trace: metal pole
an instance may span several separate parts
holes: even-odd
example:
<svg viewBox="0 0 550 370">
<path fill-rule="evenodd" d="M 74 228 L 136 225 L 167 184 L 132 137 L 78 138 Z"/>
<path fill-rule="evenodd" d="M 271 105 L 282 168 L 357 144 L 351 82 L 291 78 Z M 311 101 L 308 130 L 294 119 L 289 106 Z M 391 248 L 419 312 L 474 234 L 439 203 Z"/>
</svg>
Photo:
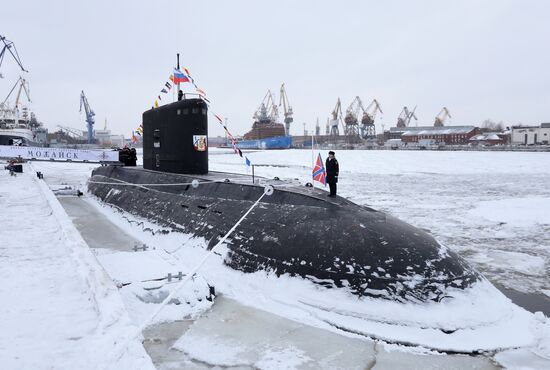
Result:
<svg viewBox="0 0 550 370">
<path fill-rule="evenodd" d="M 255 181 L 254 174 L 254 169 L 255 165 L 250 166 L 252 167 L 252 182 L 254 185 Z"/>
<path fill-rule="evenodd" d="M 311 168 L 312 174 L 312 188 L 316 187 L 315 186 L 315 182 L 314 178 L 313 171 L 315 167 L 314 160 L 314 139 L 312 134 L 311 138 L 311 142 L 312 152 L 311 150 L 312 164 Z"/>
<path fill-rule="evenodd" d="M 180 66 L 180 61 L 179 59 L 180 55 L 181 54 L 177 53 L 177 69 L 179 72 Z M 180 87 L 180 83 L 178 81 L 177 86 L 177 96 L 179 96 Z"/>
</svg>

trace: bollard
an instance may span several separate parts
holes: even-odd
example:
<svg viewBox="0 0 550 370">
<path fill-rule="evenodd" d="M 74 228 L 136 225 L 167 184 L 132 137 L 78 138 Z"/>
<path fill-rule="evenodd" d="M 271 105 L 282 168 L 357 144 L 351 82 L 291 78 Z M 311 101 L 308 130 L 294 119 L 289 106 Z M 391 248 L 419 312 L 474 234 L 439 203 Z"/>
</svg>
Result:
<svg viewBox="0 0 550 370">
<path fill-rule="evenodd" d="M 132 249 L 136 252 L 142 250 L 142 251 L 146 251 L 148 248 L 149 247 L 145 244 L 142 244 L 142 246 L 138 246 L 137 242 Z M 79 196 L 83 195 L 82 194 L 82 193 L 78 195 Z"/>
<path fill-rule="evenodd" d="M 185 275 L 180 271 L 178 271 L 177 275 L 174 276 L 172 273 L 168 273 L 166 278 L 168 282 L 171 282 L 173 278 L 177 278 L 177 280 L 181 281 Z"/>
</svg>

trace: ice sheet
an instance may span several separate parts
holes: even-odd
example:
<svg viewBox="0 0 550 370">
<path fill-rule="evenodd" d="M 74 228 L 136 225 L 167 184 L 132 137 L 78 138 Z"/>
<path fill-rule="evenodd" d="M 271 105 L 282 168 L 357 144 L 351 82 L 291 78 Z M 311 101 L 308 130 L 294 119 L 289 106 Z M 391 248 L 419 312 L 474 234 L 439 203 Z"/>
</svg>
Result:
<svg viewBox="0 0 550 370">
<path fill-rule="evenodd" d="M 524 292 L 539 292 L 543 289 L 550 289 L 550 236 L 549 215 L 550 189 L 547 185 L 550 181 L 550 153 L 504 152 L 473 152 L 336 150 L 336 156 L 340 165 L 338 193 L 357 203 L 387 212 L 410 224 L 430 231 L 438 241 L 458 252 L 491 280 L 513 289 Z M 255 151 L 245 153 L 254 165 L 272 165 L 255 167 L 255 176 L 297 178 L 303 182 L 311 181 L 312 150 L 283 150 L 279 151 Z M 240 157 L 225 149 L 211 151 L 210 170 L 248 172 Z M 531 257 L 538 257 L 536 269 L 525 275 L 524 268 L 517 269 L 514 258 L 497 258 L 503 252 L 520 253 L 529 264 L 536 262 Z M 325 159 L 327 150 L 314 150 L 315 156 L 319 151 Z"/>
</svg>

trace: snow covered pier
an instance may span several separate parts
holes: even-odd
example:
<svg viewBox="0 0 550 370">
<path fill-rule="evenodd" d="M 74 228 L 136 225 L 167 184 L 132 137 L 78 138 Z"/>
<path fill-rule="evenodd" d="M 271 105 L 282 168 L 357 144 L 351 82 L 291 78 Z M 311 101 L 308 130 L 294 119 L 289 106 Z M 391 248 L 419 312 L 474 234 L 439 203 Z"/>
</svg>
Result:
<svg viewBox="0 0 550 370">
<path fill-rule="evenodd" d="M 2 301 L 0 308 L 0 366 L 4 369 L 116 369 L 154 369 L 152 363 L 142 346 L 139 338 L 130 338 L 137 328 L 131 323 L 116 287 L 96 259 L 47 185 L 36 177 L 30 165 L 24 165 L 24 173 L 11 177 L 7 171 L 0 171 L 0 205 L 3 215 L 0 231 L 0 294 Z M 115 344 L 124 341 L 128 343 L 125 351 L 114 351 Z"/>
</svg>

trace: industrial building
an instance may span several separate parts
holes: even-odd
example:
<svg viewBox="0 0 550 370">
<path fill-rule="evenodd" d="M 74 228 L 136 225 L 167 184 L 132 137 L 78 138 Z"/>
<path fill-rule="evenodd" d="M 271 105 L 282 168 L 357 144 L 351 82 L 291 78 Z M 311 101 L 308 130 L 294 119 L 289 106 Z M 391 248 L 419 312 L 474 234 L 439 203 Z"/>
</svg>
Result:
<svg viewBox="0 0 550 370">
<path fill-rule="evenodd" d="M 469 140 L 471 145 L 481 145 L 486 146 L 507 144 L 509 140 L 509 134 L 505 133 L 491 132 L 485 132 L 474 136 Z"/>
<path fill-rule="evenodd" d="M 406 132 L 439 129 L 444 126 L 447 119 L 452 117 L 447 107 L 443 107 L 442 109 L 435 118 L 433 128 L 432 126 L 414 127 L 409 127 L 410 123 L 413 118 L 417 121 L 418 119 L 415 114 L 416 106 L 412 111 L 407 108 L 405 105 L 398 118 L 396 127 L 391 127 L 389 131 L 384 132 L 384 141 L 391 140 L 401 139 L 403 134 Z M 415 138 L 413 142 L 419 142 Z"/>
<path fill-rule="evenodd" d="M 550 123 L 541 123 L 540 126 L 512 126 L 511 141 L 512 145 L 548 145 L 550 142 Z"/>
<path fill-rule="evenodd" d="M 480 128 L 473 126 L 451 126 L 443 127 L 426 126 L 422 127 L 407 127 L 405 132 L 402 128 L 394 127 L 390 128 L 390 133 L 394 133 L 401 132 L 400 138 L 405 143 L 418 143 L 424 140 L 429 140 L 435 143 L 443 143 L 447 145 L 455 145 L 468 144 L 470 139 L 474 136 L 480 134 Z"/>
<path fill-rule="evenodd" d="M 106 129 L 101 130 L 94 130 L 93 136 L 98 144 L 104 146 L 123 147 L 125 143 L 125 139 L 123 135 L 112 134 L 110 130 Z"/>
</svg>

